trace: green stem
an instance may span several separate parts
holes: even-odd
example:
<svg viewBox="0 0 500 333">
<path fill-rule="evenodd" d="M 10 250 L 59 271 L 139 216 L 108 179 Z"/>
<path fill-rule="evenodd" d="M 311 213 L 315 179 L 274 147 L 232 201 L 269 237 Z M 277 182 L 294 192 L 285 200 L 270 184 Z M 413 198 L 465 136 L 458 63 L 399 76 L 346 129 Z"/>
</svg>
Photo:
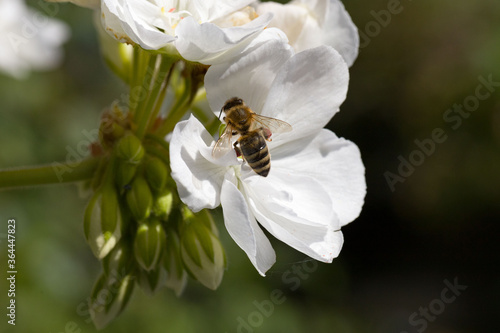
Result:
<svg viewBox="0 0 500 333">
<path fill-rule="evenodd" d="M 157 85 L 156 79 L 158 74 L 157 62 L 159 55 L 154 55 L 149 57 L 148 63 L 142 75 L 142 82 L 141 86 L 131 87 L 131 95 L 135 94 L 140 95 L 137 101 L 138 104 L 135 110 L 134 118 L 138 128 L 136 133 L 137 137 L 142 138 L 147 124 L 148 117 L 149 113 L 147 107 L 150 102 L 149 101 L 153 98 L 152 93 Z"/>
<path fill-rule="evenodd" d="M 99 164 L 100 158 L 89 158 L 78 162 L 64 163 L 54 162 L 50 165 L 12 169 L 0 170 L 0 189 L 2 189 L 40 185 L 67 183 L 85 180 L 92 178 Z"/>
<path fill-rule="evenodd" d="M 137 128 L 136 135 L 138 138 L 142 138 L 154 121 L 161 108 L 168 84 L 166 79 L 170 72 L 170 69 L 175 60 L 171 58 L 159 55 L 160 59 L 160 63 L 155 65 L 156 67 L 152 79 L 152 86 L 148 92 L 148 97 L 136 119 L 137 123 Z"/>
<path fill-rule="evenodd" d="M 188 78 L 185 82 L 185 86 L 184 90 L 182 94 L 178 99 L 175 104 L 170 111 L 168 115 L 156 132 L 154 133 L 158 136 L 163 137 L 170 133 L 173 129 L 177 123 L 184 115 L 188 111 L 194 96 L 193 96 L 191 87 L 193 83 Z"/>
<path fill-rule="evenodd" d="M 149 119 L 148 131 L 151 132 L 155 124 L 155 122 L 161 110 L 171 78 L 175 67 L 178 60 L 170 59 L 171 61 L 167 62 L 168 66 L 168 72 L 165 77 L 157 98 L 156 103 L 155 103 Z M 166 65 L 163 69 L 167 69 Z"/>
<path fill-rule="evenodd" d="M 146 139 L 155 143 L 161 146 L 167 153 L 169 150 L 169 144 L 162 138 L 164 137 L 158 137 L 157 135 L 151 134 L 146 134 Z"/>
<path fill-rule="evenodd" d="M 133 49 L 133 67 L 130 84 L 129 107 L 130 114 L 134 114 L 136 109 L 138 105 L 138 98 L 139 98 L 138 94 L 135 94 L 133 88 L 139 86 L 141 82 L 139 78 L 140 78 L 141 55 L 142 53 L 140 47 L 136 45 Z"/>
</svg>

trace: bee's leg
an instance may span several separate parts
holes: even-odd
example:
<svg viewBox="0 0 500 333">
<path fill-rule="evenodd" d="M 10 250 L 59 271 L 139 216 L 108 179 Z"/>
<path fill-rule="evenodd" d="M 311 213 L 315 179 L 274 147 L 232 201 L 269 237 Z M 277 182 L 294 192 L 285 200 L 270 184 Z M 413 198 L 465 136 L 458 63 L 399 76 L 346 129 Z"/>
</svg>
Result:
<svg viewBox="0 0 500 333">
<path fill-rule="evenodd" d="M 272 132 L 267 128 L 262 128 L 261 131 L 262 134 L 267 141 L 272 141 L 271 136 L 272 136 Z"/>
<path fill-rule="evenodd" d="M 237 140 L 236 142 L 234 142 L 233 146 L 235 151 L 237 155 L 237 157 L 241 157 L 242 155 L 240 148 L 237 146 L 238 142 Z"/>
</svg>

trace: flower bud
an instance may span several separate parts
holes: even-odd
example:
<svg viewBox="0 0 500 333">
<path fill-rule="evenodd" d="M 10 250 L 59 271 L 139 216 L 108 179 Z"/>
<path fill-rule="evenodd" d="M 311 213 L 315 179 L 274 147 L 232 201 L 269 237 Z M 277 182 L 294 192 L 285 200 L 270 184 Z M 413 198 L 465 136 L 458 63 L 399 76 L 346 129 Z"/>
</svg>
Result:
<svg viewBox="0 0 500 333">
<path fill-rule="evenodd" d="M 115 175 L 116 182 L 119 188 L 123 188 L 131 182 L 137 170 L 138 165 L 136 164 L 131 163 L 127 162 L 121 162 L 123 163 L 118 163 L 116 171 L 116 177 Z"/>
<path fill-rule="evenodd" d="M 103 258 L 102 262 L 104 273 L 107 277 L 111 276 L 113 272 L 131 272 L 134 266 L 134 262 L 132 254 L 132 244 L 129 244 L 129 242 L 122 238 L 115 246 L 106 257 Z"/>
<path fill-rule="evenodd" d="M 133 164 L 137 164 L 141 161 L 145 154 L 145 151 L 140 140 L 136 136 L 130 133 L 121 138 L 118 142 L 116 146 L 116 153 L 118 158 L 122 160 Z"/>
<path fill-rule="evenodd" d="M 184 263 L 184 266 L 191 275 L 201 283 L 214 291 L 219 285 L 222 279 L 224 270 L 226 266 L 226 260 L 224 251 L 222 245 L 216 235 L 206 225 L 204 220 L 211 219 L 209 213 L 205 211 L 195 214 L 191 212 L 186 208 L 183 212 L 185 221 L 181 233 L 181 257 Z"/>
<path fill-rule="evenodd" d="M 105 117 L 101 122 L 99 129 L 99 140 L 103 147 L 107 148 L 111 147 L 116 140 L 124 135 L 125 131 L 124 127 L 116 122 L 116 120 L 111 117 Z"/>
<path fill-rule="evenodd" d="M 163 161 L 156 157 L 152 157 L 147 159 L 144 170 L 145 172 L 146 179 L 153 191 L 159 192 L 163 189 L 167 182 L 169 171 L 167 166 Z"/>
<path fill-rule="evenodd" d="M 104 258 L 114 247 L 121 237 L 122 218 L 116 191 L 112 185 L 105 185 L 94 193 L 86 208 L 84 216 L 84 231 L 86 239 L 94 254 L 99 259 Z"/>
<path fill-rule="evenodd" d="M 149 271 L 140 270 L 138 278 L 138 282 L 142 290 L 143 290 L 150 295 L 153 295 L 164 286 L 167 277 L 167 273 L 165 269 L 161 265 L 157 265 L 155 268 Z"/>
<path fill-rule="evenodd" d="M 167 273 L 167 277 L 165 283 L 166 286 L 171 289 L 174 290 L 175 294 L 179 297 L 183 291 L 187 283 L 187 274 L 184 268 L 183 263 L 181 258 L 180 243 L 179 237 L 174 230 L 169 230 L 168 237 L 168 241 L 166 245 L 166 250 L 164 254 L 162 262 L 163 266 Z"/>
<path fill-rule="evenodd" d="M 150 188 L 143 176 L 137 176 L 132 183 L 130 189 L 126 193 L 126 200 L 129 209 L 136 220 L 139 221 L 146 219 L 150 214 L 152 208 L 153 202 L 153 197 Z"/>
<path fill-rule="evenodd" d="M 159 261 L 164 251 L 166 240 L 166 235 L 162 225 L 158 219 L 150 219 L 149 221 L 140 224 L 134 240 L 134 252 L 136 260 L 144 270 L 149 271 L 155 267 Z"/>
<path fill-rule="evenodd" d="M 108 325 L 109 323 L 123 311 L 131 297 L 134 287 L 134 279 L 132 275 L 128 274 L 121 274 L 115 271 L 113 276 L 107 277 L 104 273 L 99 277 L 95 284 L 89 300 L 89 313 L 97 329 L 101 329 Z"/>
<path fill-rule="evenodd" d="M 173 195 L 172 191 L 168 190 L 165 191 L 165 192 L 157 196 L 154 203 L 153 210 L 156 216 L 163 217 L 161 218 L 167 219 L 170 214 L 172 210 L 173 204 Z"/>
</svg>

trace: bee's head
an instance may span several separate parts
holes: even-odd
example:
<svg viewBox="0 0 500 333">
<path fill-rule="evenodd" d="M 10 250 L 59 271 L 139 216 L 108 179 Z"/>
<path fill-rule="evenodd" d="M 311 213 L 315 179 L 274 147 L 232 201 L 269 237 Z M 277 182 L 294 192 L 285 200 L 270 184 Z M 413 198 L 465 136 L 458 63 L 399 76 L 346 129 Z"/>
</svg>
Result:
<svg viewBox="0 0 500 333">
<path fill-rule="evenodd" d="M 221 110 L 222 111 L 226 112 L 229 109 L 236 106 L 240 106 L 244 105 L 244 104 L 243 100 L 237 97 L 233 97 L 233 98 L 227 100 L 223 106 Z"/>
</svg>

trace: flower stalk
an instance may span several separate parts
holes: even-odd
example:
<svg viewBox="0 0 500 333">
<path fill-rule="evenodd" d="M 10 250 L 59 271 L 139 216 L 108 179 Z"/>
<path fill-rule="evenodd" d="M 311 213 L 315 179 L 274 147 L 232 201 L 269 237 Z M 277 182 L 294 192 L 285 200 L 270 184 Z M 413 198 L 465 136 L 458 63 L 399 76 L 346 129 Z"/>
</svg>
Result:
<svg viewBox="0 0 500 333">
<path fill-rule="evenodd" d="M 30 186 L 69 183 L 87 180 L 92 178 L 99 165 L 101 158 L 92 157 L 76 162 L 55 162 L 49 165 L 29 167 L 10 169 L 0 170 L 0 189 L 7 189 Z"/>
</svg>

